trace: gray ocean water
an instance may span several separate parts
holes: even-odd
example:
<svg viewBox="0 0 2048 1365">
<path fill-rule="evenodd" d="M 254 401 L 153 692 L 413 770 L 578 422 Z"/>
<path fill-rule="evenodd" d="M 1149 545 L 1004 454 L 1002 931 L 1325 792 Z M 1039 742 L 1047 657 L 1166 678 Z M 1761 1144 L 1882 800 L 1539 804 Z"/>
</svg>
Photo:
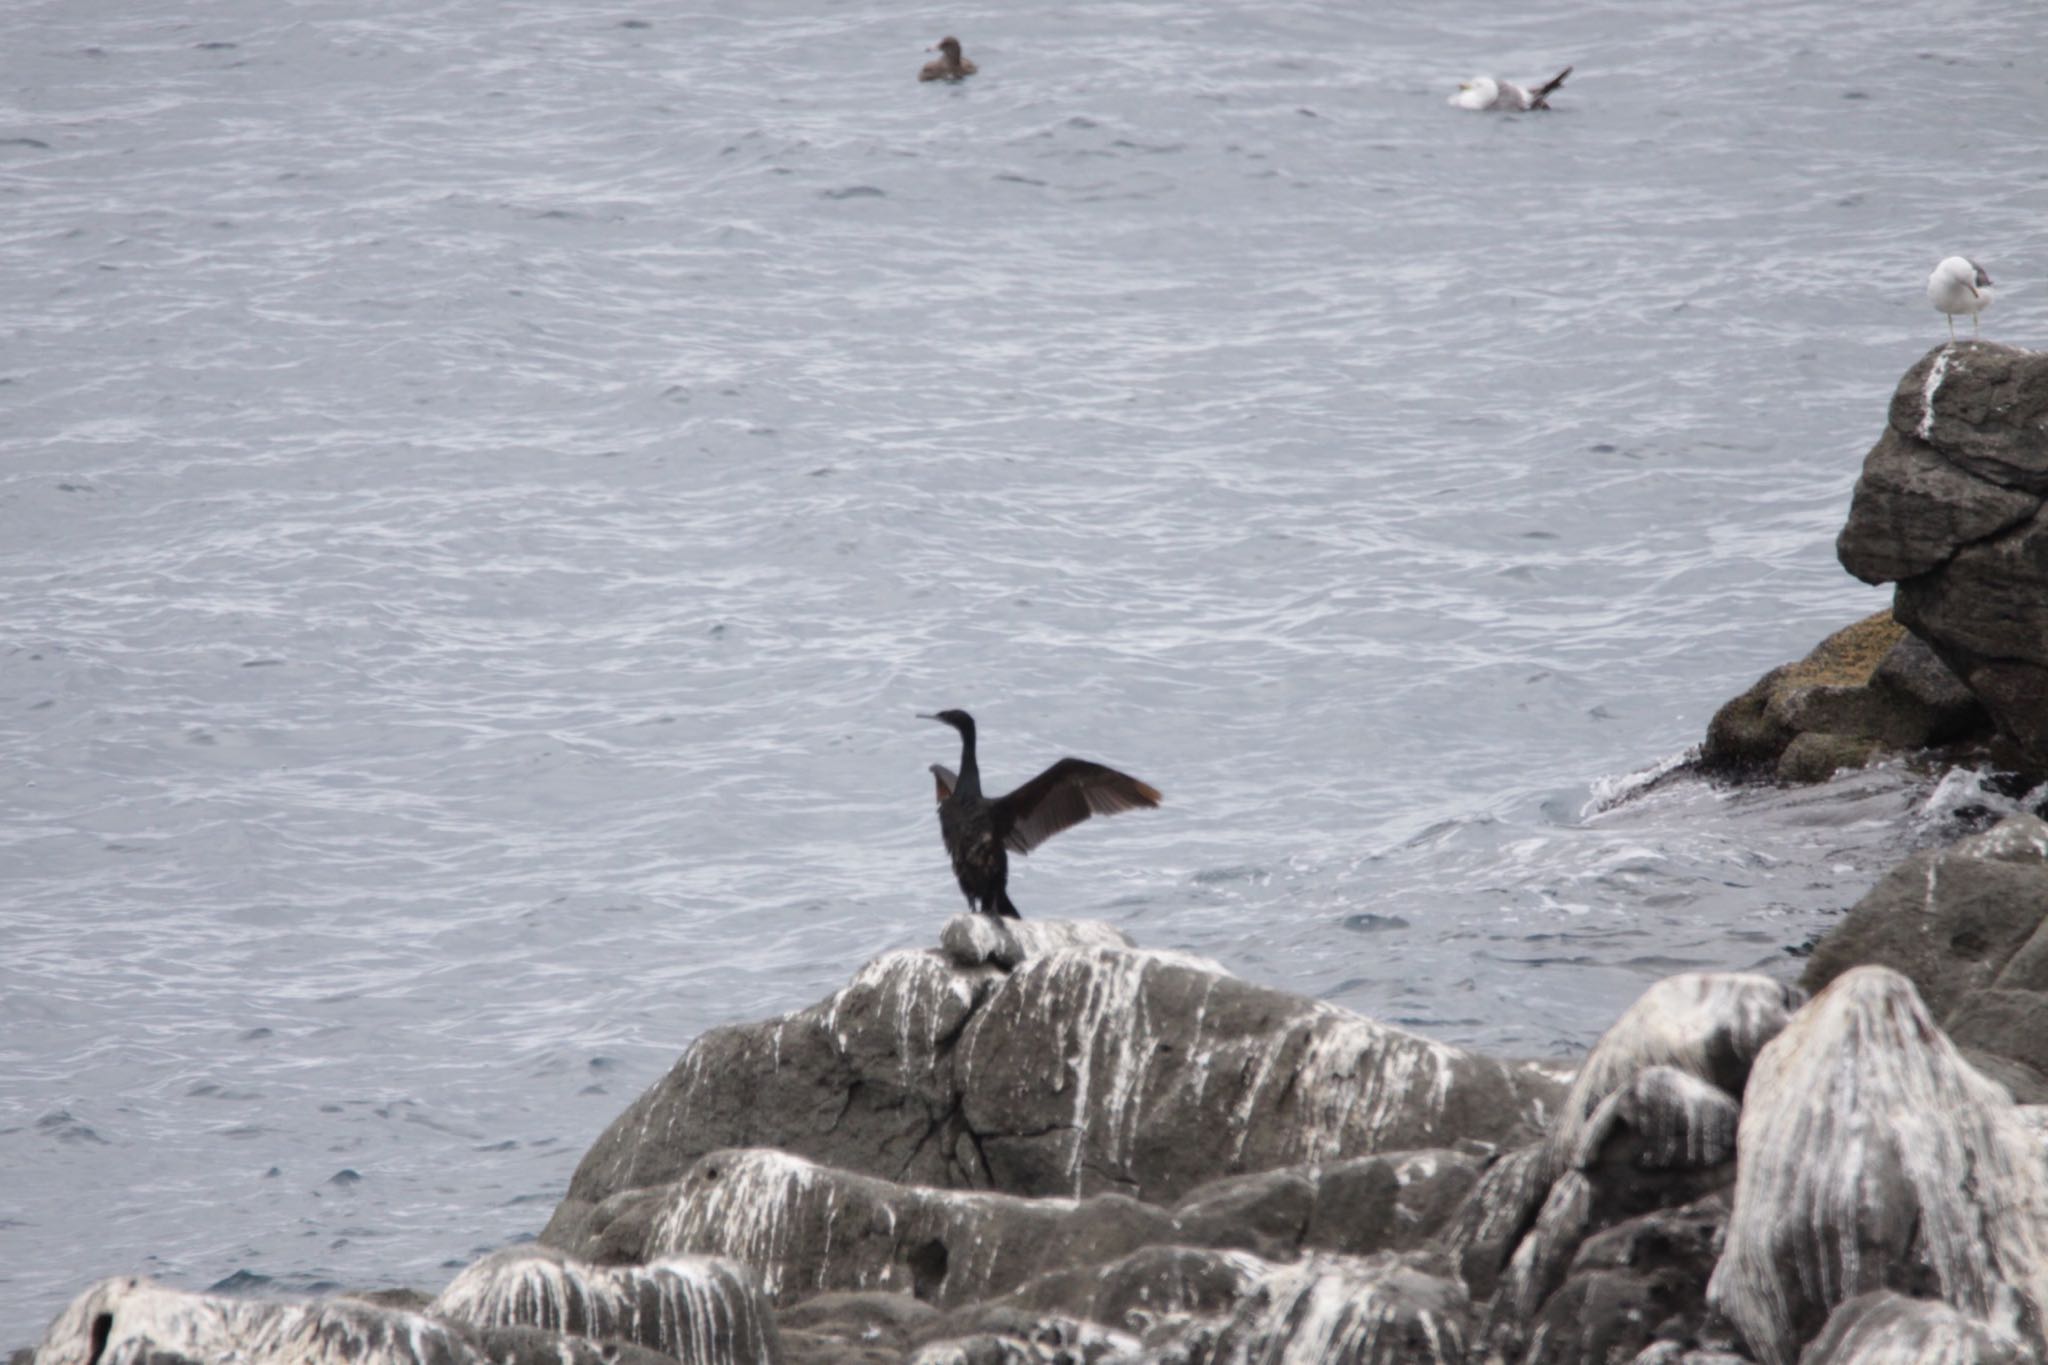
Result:
<svg viewBox="0 0 2048 1365">
<path fill-rule="evenodd" d="M 1920 291 L 1937 258 L 1967 251 L 2001 283 L 1986 332 L 2025 345 L 2048 332 L 2048 31 L 2037 0 L 1361 5 L 642 3 L 637 0 L 14 0 L 0 21 L 0 1347 L 29 1342 L 68 1296 L 108 1272 L 263 1289 L 439 1283 L 476 1253 L 537 1231 L 587 1143 L 705 1027 L 809 1004 L 879 949 L 929 942 L 959 904 L 938 843 L 925 764 L 956 761 L 951 735 L 913 711 L 970 708 L 998 787 L 1069 751 L 1124 766 L 1165 790 L 1166 807 L 1067 833 L 1013 874 L 1026 915 L 1086 916 L 1454 1042 L 1515 1054 L 1574 1055 L 1652 978 L 1689 967 L 1797 971 L 1791 954 L 1895 860 L 1996 796 L 1887 769 L 1797 793 L 1719 791 L 1687 781 L 1607 804 L 1696 740 L 1719 701 L 1887 598 L 1837 568 L 1831 542 L 1895 378 L 1946 332 Z M 1576 64 L 1551 116 L 1477 117 L 1444 104 L 1466 75 L 1539 79 Z M 984 73 L 957 89 L 911 79 L 940 35 L 957 31 Z"/>
</svg>

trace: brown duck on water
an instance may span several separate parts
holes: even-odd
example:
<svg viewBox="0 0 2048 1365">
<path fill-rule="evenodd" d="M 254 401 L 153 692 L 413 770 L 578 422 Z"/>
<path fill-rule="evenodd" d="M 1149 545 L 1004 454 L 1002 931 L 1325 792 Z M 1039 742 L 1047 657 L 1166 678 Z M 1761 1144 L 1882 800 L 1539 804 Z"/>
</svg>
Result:
<svg viewBox="0 0 2048 1365">
<path fill-rule="evenodd" d="M 919 81 L 942 80 L 956 82 L 977 72 L 978 68 L 974 62 L 963 57 L 959 39 L 948 35 L 937 44 L 937 49 L 942 55 L 938 58 L 925 64 L 920 72 Z"/>
<path fill-rule="evenodd" d="M 1073 757 L 1063 758 L 1014 791 L 993 800 L 983 797 L 977 760 L 975 721 L 964 711 L 950 710 L 920 716 L 950 725 L 961 734 L 963 745 L 960 774 L 933 763 L 942 834 L 959 886 L 973 909 L 995 916 L 1020 917 L 1006 893 L 1009 853 L 1027 854 L 1055 834 L 1092 816 L 1158 806 L 1162 795 L 1150 785 L 1097 763 Z"/>
</svg>

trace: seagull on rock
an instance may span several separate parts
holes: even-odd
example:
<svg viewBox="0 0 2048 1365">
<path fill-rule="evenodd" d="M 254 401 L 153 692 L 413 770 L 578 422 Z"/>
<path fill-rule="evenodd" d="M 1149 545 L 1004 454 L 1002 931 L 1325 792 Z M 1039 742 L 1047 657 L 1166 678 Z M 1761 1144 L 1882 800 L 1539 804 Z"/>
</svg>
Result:
<svg viewBox="0 0 2048 1365">
<path fill-rule="evenodd" d="M 1930 304 L 1948 317 L 1951 340 L 1955 339 L 1954 316 L 1965 314 L 1972 316 L 1973 336 L 1978 330 L 1977 317 L 1993 300 L 1992 280 L 1983 268 L 1967 257 L 1951 256 L 1941 261 L 1928 278 L 1926 292 Z"/>
<path fill-rule="evenodd" d="M 1511 111 L 1548 110 L 1547 96 L 1562 85 L 1573 69 L 1568 66 L 1551 80 L 1531 90 L 1514 83 L 1489 76 L 1479 76 L 1460 84 L 1459 92 L 1447 101 L 1454 107 L 1476 111 Z"/>
</svg>

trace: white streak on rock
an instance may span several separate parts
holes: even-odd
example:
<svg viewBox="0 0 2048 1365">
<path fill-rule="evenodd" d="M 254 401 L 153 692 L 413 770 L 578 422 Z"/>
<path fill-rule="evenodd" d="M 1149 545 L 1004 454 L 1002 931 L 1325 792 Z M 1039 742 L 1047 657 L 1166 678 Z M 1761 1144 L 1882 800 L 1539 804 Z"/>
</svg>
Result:
<svg viewBox="0 0 2048 1365">
<path fill-rule="evenodd" d="M 33 1356 L 34 1365 L 88 1365 L 94 1356 L 96 1327 L 105 1324 L 98 1356 L 101 1365 L 121 1365 L 167 1355 L 203 1362 L 249 1362 L 253 1365 L 482 1365 L 482 1356 L 450 1328 L 419 1315 L 338 1299 L 291 1302 L 242 1299 L 186 1293 L 133 1276 L 101 1281 L 74 1300 L 52 1324 Z"/>
<path fill-rule="evenodd" d="M 1935 403 L 1937 394 L 1946 376 L 1951 356 L 1950 350 L 1944 348 L 1937 355 L 1929 370 L 1922 392 L 1923 412 L 1916 434 L 1923 441 L 1930 441 L 1935 420 Z"/>
<path fill-rule="evenodd" d="M 753 1268 L 769 1296 L 784 1302 L 825 1291 L 876 1290 L 913 1293 L 939 1302 L 955 1302 L 1006 1290 L 1045 1268 L 1045 1256 L 1075 1233 L 1078 1201 L 925 1188 L 818 1166 L 780 1151 L 737 1148 L 710 1154 L 674 1187 L 652 1223 L 650 1249 L 730 1258 Z M 1092 1234 L 1106 1257 L 1170 1239 L 1171 1215 L 1120 1199 L 1118 1211 L 1095 1218 Z"/>
<path fill-rule="evenodd" d="M 1826 1329 L 1800 1358 L 1804 1365 L 2030 1365 L 2038 1359 L 2022 1339 L 1958 1312 L 1943 1303 L 1884 1292 L 1852 1299 L 1831 1315 Z"/>
<path fill-rule="evenodd" d="M 1753 1058 L 1786 1024 L 1801 997 L 1796 989 L 1758 975 L 1685 973 L 1666 978 L 1652 985 L 1602 1036 L 1580 1068 L 1548 1140 L 1551 1173 L 1567 1168 L 1585 1140 L 1585 1131 L 1603 1099 L 1629 1085 L 1638 1073 L 1655 1066 L 1669 1066 L 1711 1084 L 1717 1082 L 1717 1072 Z"/>
<path fill-rule="evenodd" d="M 1641 1071 L 1626 1087 L 1607 1096 L 1580 1129 L 1579 1143 L 1571 1155 L 1571 1165 L 1581 1170 L 1592 1170 L 1609 1139 L 1623 1133 L 1633 1141 L 1635 1163 L 1644 1170 L 1704 1169 L 1733 1160 L 1739 1106 L 1725 1091 L 1676 1068 L 1658 1065 Z"/>
<path fill-rule="evenodd" d="M 1205 960 L 1175 953 L 1111 949 L 1066 950 L 1033 960 L 1013 974 L 970 1027 L 959 1066 L 970 1119 L 985 1136 L 1026 1120 L 1029 1105 L 1010 1081 L 999 1091 L 980 1066 L 1001 1067 L 991 1075 L 1023 1074 L 1059 1100 L 1068 1188 L 1079 1194 L 1100 1178 L 1127 1179 L 1144 1167 L 1143 1149 L 1192 1121 L 1222 1121 L 1191 1140 L 1243 1170 L 1389 1150 L 1397 1124 L 1404 1144 L 1440 1140 L 1434 1125 L 1462 1068 L 1476 1072 L 1486 1066 L 1467 1054 L 1331 1006 L 1245 985 Z M 1496 1081 L 1513 1096 L 1515 1080 Z"/>
<path fill-rule="evenodd" d="M 2009 816 L 1987 831 L 1963 840 L 1955 846 L 1954 852 L 1962 856 L 1981 860 L 2020 863 L 2034 863 L 2048 860 L 2048 822 L 2030 814 L 2020 813 Z"/>
<path fill-rule="evenodd" d="M 2007 1334 L 2041 1322 L 2048 1300 L 2048 1181 L 2039 1146 L 2003 1089 L 1970 1069 L 1932 1020 L 1908 979 L 1886 968 L 1865 966 L 1844 973 L 1801 1012 L 1758 1058 L 1747 1092 L 1738 1134 L 1738 1181 L 1724 1252 L 1709 1286 L 1709 1300 L 1735 1323 L 1765 1365 L 1790 1365 L 1832 1309 L 1859 1294 L 1890 1288 L 1915 1289 L 1914 1276 L 1927 1276 L 1943 1301 Z"/>
<path fill-rule="evenodd" d="M 625 1339 L 694 1365 L 774 1365 L 777 1355 L 773 1317 L 765 1296 L 744 1266 L 711 1258 L 669 1257 L 645 1266 L 596 1267 L 541 1250 L 517 1249 L 492 1255 L 467 1268 L 449 1284 L 429 1310 L 436 1316 L 479 1326 L 535 1327 L 582 1336 Z"/>
<path fill-rule="evenodd" d="M 1461 1292 L 1448 1282 L 1416 1272 L 1389 1258 L 1311 1257 L 1296 1265 L 1277 1269 L 1245 1300 L 1217 1343 L 1215 1365 L 1352 1365 L 1398 1361 L 1406 1365 L 1462 1365 L 1467 1359 L 1467 1306 Z"/>
</svg>

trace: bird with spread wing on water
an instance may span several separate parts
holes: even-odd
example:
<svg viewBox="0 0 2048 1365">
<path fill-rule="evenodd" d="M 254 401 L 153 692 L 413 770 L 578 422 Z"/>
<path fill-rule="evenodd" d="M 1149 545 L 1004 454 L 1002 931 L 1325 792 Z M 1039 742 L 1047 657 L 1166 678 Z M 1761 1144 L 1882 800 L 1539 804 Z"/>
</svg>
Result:
<svg viewBox="0 0 2048 1365">
<path fill-rule="evenodd" d="M 1489 76 L 1478 76 L 1460 84 L 1459 91 L 1447 101 L 1454 107 L 1475 111 L 1509 111 L 1549 110 L 1548 96 L 1559 88 L 1574 69 L 1568 65 L 1553 78 L 1531 90 L 1512 82 Z"/>
<path fill-rule="evenodd" d="M 960 888 L 974 910 L 997 917 L 1020 917 L 1006 890 L 1009 853 L 1027 854 L 1052 836 L 1095 815 L 1159 806 L 1162 794 L 1145 782 L 1090 760 L 1065 756 L 1009 794 L 992 799 L 983 796 L 977 759 L 975 721 L 963 710 L 947 710 L 919 716 L 953 726 L 962 738 L 961 769 L 957 775 L 940 764 L 930 765 L 936 784 L 941 832 Z"/>
</svg>

